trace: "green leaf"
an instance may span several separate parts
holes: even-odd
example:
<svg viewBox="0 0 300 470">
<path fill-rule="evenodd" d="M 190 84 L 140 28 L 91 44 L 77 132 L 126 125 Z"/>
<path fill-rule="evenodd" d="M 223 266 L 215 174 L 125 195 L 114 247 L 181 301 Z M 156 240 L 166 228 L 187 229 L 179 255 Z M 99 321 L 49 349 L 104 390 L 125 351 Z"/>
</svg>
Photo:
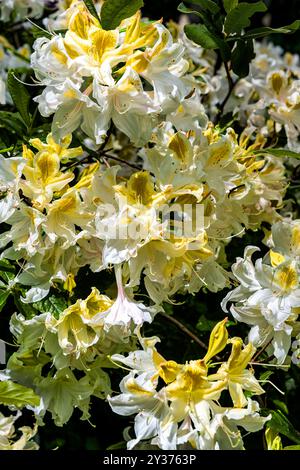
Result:
<svg viewBox="0 0 300 470">
<path fill-rule="evenodd" d="M 16 107 L 20 114 L 24 122 L 28 126 L 30 126 L 31 118 L 29 112 L 29 108 L 30 96 L 25 86 L 20 82 L 18 80 L 14 74 L 14 70 L 10 70 L 8 74 L 7 81 L 8 90 Z"/>
<path fill-rule="evenodd" d="M 299 159 L 300 159 L 300 154 L 296 152 L 286 149 L 277 148 L 275 149 L 271 148 L 269 149 L 262 149 L 254 151 L 253 153 L 259 155 L 269 155 L 277 157 L 284 157 L 282 158 L 289 157 Z"/>
<path fill-rule="evenodd" d="M 297 444 L 300 444 L 300 434 L 294 427 L 286 417 L 280 410 L 276 410 L 278 411 L 271 411 L 272 416 L 271 420 L 267 422 L 267 427 L 268 427 L 279 433 L 284 435 Z"/>
<path fill-rule="evenodd" d="M 5 380 L 7 381 L 0 382 L 0 403 L 4 405 L 11 406 L 22 407 L 26 405 L 38 406 L 40 402 L 40 397 L 33 392 L 33 390 L 22 385 L 20 385 L 9 380 Z"/>
<path fill-rule="evenodd" d="M 226 13 L 228 13 L 238 5 L 238 1 L 240 0 L 223 0 L 223 3 Z"/>
<path fill-rule="evenodd" d="M 255 57 L 254 47 L 253 40 L 246 40 L 245 42 L 241 41 L 237 41 L 236 47 L 233 51 L 231 59 L 232 63 L 232 68 L 233 72 L 241 78 L 246 77 L 249 73 L 249 67 L 250 63 Z"/>
<path fill-rule="evenodd" d="M 93 0 L 83 0 L 88 10 L 91 14 L 93 16 L 101 23 L 100 19 L 94 4 Z"/>
<path fill-rule="evenodd" d="M 181 13 L 188 14 L 194 14 L 198 16 L 204 20 L 204 19 L 201 13 L 197 11 L 193 10 L 190 8 L 188 8 L 182 1 L 177 8 Z"/>
<path fill-rule="evenodd" d="M 0 289 L 0 313 L 4 307 L 6 303 L 6 301 L 10 294 L 10 292 L 11 291 L 7 290 Z"/>
<path fill-rule="evenodd" d="M 101 9 L 101 24 L 104 30 L 109 30 L 116 29 L 120 24 L 122 20 L 128 18 L 132 16 L 144 5 L 143 0 L 106 0 L 103 5 Z"/>
<path fill-rule="evenodd" d="M 273 402 L 276 406 L 277 409 L 281 411 L 286 415 L 290 414 L 289 413 L 287 405 L 283 401 L 275 399 L 274 398 Z"/>
<path fill-rule="evenodd" d="M 10 146 L 12 147 L 8 147 L 0 150 L 0 154 L 2 154 L 12 151 L 14 148 L 14 146 Z"/>
<path fill-rule="evenodd" d="M 220 10 L 219 6 L 213 1 L 211 0 L 184 0 L 188 3 L 191 3 L 197 5 L 199 5 L 202 9 L 210 12 L 214 14 L 219 12 Z"/>
<path fill-rule="evenodd" d="M 241 3 L 229 12 L 225 20 L 224 27 L 225 32 L 228 34 L 240 33 L 243 29 L 251 25 L 250 19 L 255 13 L 259 12 L 263 12 L 267 10 L 266 5 L 261 1 L 252 4 L 248 3 Z"/>
<path fill-rule="evenodd" d="M 267 381 L 274 372 L 269 370 L 268 370 L 264 371 L 264 372 L 260 374 L 259 379 L 259 380 L 263 382 Z"/>
<path fill-rule="evenodd" d="M 58 319 L 61 313 L 68 307 L 67 303 L 65 299 L 61 297 L 57 297 L 53 295 L 51 295 L 51 296 L 38 302 L 33 303 L 34 308 L 36 308 L 39 312 L 44 313 L 50 313 L 57 319 Z"/>
<path fill-rule="evenodd" d="M 213 329 L 217 322 L 215 321 L 209 320 L 204 316 L 206 315 L 201 315 L 197 323 L 196 328 L 198 331 L 205 332 L 211 332 L 212 328 Z"/>
<path fill-rule="evenodd" d="M 1 270 L 0 268 L 0 278 L 2 278 L 7 285 L 11 279 L 12 281 L 15 277 L 15 274 L 11 272 L 6 270 Z"/>
<path fill-rule="evenodd" d="M 184 26 L 184 30 L 187 37 L 194 42 L 199 45 L 206 49 L 220 49 L 221 54 L 223 60 L 229 60 L 230 56 L 230 50 L 222 39 L 208 30 L 208 28 L 203 24 L 189 24 Z"/>
<path fill-rule="evenodd" d="M 40 26 L 36 24 L 31 20 L 30 21 L 31 25 L 29 32 L 30 30 L 30 33 L 34 39 L 39 39 L 37 38 L 44 37 L 50 39 L 53 37 L 50 32 L 46 30 Z"/>
<path fill-rule="evenodd" d="M 283 450 L 300 450 L 300 445 L 291 445 L 293 446 L 288 446 L 283 448 Z"/>
<path fill-rule="evenodd" d="M 219 47 L 217 39 L 208 29 L 205 25 L 201 24 L 189 24 L 184 26 L 184 30 L 187 37 L 194 42 L 199 45 L 206 49 L 218 49 Z"/>
<path fill-rule="evenodd" d="M 0 126 L 4 127 L 6 131 L 10 131 L 12 133 L 17 133 L 20 137 L 24 138 L 23 137 L 26 132 L 26 129 L 24 125 L 23 121 L 20 117 L 19 113 L 14 113 L 6 111 L 0 111 Z"/>
<path fill-rule="evenodd" d="M 2 259 L 4 260 L 0 260 L 0 271 L 8 272 L 13 273 L 15 273 L 15 266 L 11 265 L 11 264 L 8 260 Z"/>
<path fill-rule="evenodd" d="M 241 37 L 246 39 L 250 38 L 254 39 L 263 37 L 268 36 L 272 34 L 292 34 L 296 32 L 296 31 L 300 29 L 300 20 L 295 20 L 294 22 L 289 25 L 280 27 L 278 28 L 264 27 L 252 29 L 253 30 L 249 30 Z M 235 38 L 228 38 L 228 40 L 232 40 Z"/>
<path fill-rule="evenodd" d="M 32 304 L 27 304 L 23 303 L 20 299 L 20 291 L 13 293 L 14 299 L 14 303 L 19 312 L 23 314 L 24 315 L 26 319 L 30 319 L 37 315 L 39 312 L 34 308 Z M 24 295 L 26 291 L 24 289 L 24 291 Z M 21 290 L 22 294 L 23 294 L 23 293 Z"/>
</svg>

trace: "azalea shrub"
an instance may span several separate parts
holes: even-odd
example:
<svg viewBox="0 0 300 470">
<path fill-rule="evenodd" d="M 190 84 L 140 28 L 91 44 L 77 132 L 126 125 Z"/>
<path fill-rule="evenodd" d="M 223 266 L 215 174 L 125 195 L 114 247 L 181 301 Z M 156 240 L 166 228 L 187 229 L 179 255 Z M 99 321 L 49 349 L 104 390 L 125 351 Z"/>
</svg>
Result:
<svg viewBox="0 0 300 470">
<path fill-rule="evenodd" d="M 300 23 L 296 17 L 289 25 L 273 26 L 265 3 L 234 0 L 189 0 L 174 6 L 174 20 L 163 20 L 158 7 L 156 17 L 149 16 L 148 0 L 57 0 L 1 0 L 0 71 L 0 363 L 0 450 L 72 448 L 96 449 L 231 450 L 253 449 L 280 450 L 300 448 L 297 418 L 300 353 L 300 183 L 300 56 L 273 43 L 271 38 L 296 38 Z"/>
</svg>

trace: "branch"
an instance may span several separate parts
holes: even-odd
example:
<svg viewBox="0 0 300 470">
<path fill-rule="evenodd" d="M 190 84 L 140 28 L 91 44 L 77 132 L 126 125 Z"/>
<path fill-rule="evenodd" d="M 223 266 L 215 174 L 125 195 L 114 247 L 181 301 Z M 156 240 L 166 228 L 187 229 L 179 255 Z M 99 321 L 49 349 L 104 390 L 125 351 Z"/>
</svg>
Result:
<svg viewBox="0 0 300 470">
<path fill-rule="evenodd" d="M 258 351 L 257 352 L 252 359 L 251 363 L 252 362 L 255 362 L 258 357 L 263 353 L 270 344 L 272 340 L 272 339 L 270 340 Z"/>
<path fill-rule="evenodd" d="M 111 122 L 110 126 L 106 134 L 105 138 L 98 151 L 101 153 L 103 152 L 112 134 L 114 126 L 115 125 Z"/>
<path fill-rule="evenodd" d="M 201 348 L 205 349 L 206 351 L 209 347 L 203 342 L 192 332 L 183 324 L 178 320 L 172 316 L 163 312 L 159 312 L 162 316 L 171 322 L 175 325 L 184 333 L 188 336 L 194 341 L 201 346 Z"/>
<path fill-rule="evenodd" d="M 224 99 L 220 105 L 219 110 L 214 121 L 215 124 L 219 121 L 224 111 L 225 106 L 227 103 L 235 87 L 239 80 L 238 78 L 235 82 L 234 82 L 231 76 L 227 61 L 226 63 L 224 61 L 224 65 L 228 82 L 229 89 Z"/>
<path fill-rule="evenodd" d="M 139 166 L 122 159 L 118 157 L 113 156 L 108 154 L 105 153 L 107 152 L 103 152 L 105 158 L 109 158 L 121 163 L 125 164 L 130 167 L 132 168 L 140 171 L 142 169 Z"/>
<path fill-rule="evenodd" d="M 131 163 L 118 157 L 111 155 L 110 155 L 106 153 L 114 149 L 109 149 L 105 151 L 100 151 L 102 152 L 98 154 L 94 152 L 90 153 L 86 156 L 79 160 L 77 160 L 71 164 L 66 166 L 67 171 L 68 170 L 76 166 L 81 163 L 88 162 L 90 158 L 91 157 L 97 160 L 98 161 L 102 162 L 102 158 L 109 158 L 114 160 L 120 163 L 122 163 L 136 170 L 141 170 L 141 168 L 137 165 Z"/>
</svg>

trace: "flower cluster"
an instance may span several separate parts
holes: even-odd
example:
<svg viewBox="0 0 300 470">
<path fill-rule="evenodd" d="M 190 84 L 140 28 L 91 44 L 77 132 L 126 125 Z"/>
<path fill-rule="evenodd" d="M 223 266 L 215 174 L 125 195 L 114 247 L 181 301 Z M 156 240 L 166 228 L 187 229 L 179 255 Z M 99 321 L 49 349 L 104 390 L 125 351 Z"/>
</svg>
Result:
<svg viewBox="0 0 300 470">
<path fill-rule="evenodd" d="M 163 141 L 159 141 L 150 149 L 142 150 L 143 168 L 127 177 L 118 176 L 119 165 L 107 169 L 97 163 L 83 165 L 76 177 L 71 169 L 75 160 L 84 154 L 81 147 L 69 148 L 71 136 L 66 136 L 58 145 L 50 133 L 45 144 L 38 139 L 31 139 L 30 146 L 37 149 L 37 154 L 27 146 L 23 146 L 23 156 L 9 159 L 0 156 L 0 176 L 2 181 L 1 220 L 12 227 L 0 237 L 1 248 L 9 244 L 2 256 L 8 259 L 24 260 L 23 269 L 15 281 L 32 287 L 27 293 L 25 302 L 38 301 L 47 295 L 51 285 L 57 282 L 66 283 L 69 277 L 74 277 L 80 267 L 87 265 L 96 272 L 113 265 L 124 265 L 126 279 L 130 287 L 138 286 L 143 272 L 145 285 L 152 300 L 157 304 L 173 296 L 178 291 L 198 292 L 203 285 L 214 292 L 228 284 L 228 277 L 222 266 L 221 255 L 230 238 L 242 235 L 245 229 L 257 229 L 263 221 L 271 223 L 279 217 L 276 209 L 282 202 L 286 184 L 283 165 L 271 156 L 257 156 L 254 150 L 264 145 L 259 136 L 254 144 L 248 146 L 248 138 L 238 140 L 237 136 L 230 128 L 225 136 L 210 127 L 198 136 L 165 129 Z M 193 230 L 185 227 L 180 219 L 177 224 L 167 218 L 170 212 L 193 222 L 193 211 L 200 206 L 198 226 Z M 161 253 L 169 254 L 162 260 Z M 167 207 L 168 213 L 162 211 Z"/>
<path fill-rule="evenodd" d="M 291 344 L 291 337 L 299 332 L 300 323 L 297 319 L 299 314 L 300 298 L 300 279 L 299 275 L 300 269 L 299 263 L 300 247 L 300 225 L 299 220 L 283 220 L 273 224 L 271 236 L 268 242 L 271 248 L 264 258 L 259 258 L 253 263 L 251 256 L 260 249 L 250 246 L 245 249 L 244 258 L 238 258 L 232 269 L 235 278 L 240 285 L 228 293 L 223 302 L 223 307 L 226 312 L 227 302 L 232 302 L 230 310 L 235 319 L 251 326 L 249 340 L 258 347 L 270 345 L 270 353 L 274 354 L 279 363 L 284 362 L 288 354 Z"/>
<path fill-rule="evenodd" d="M 299 56 L 286 53 L 278 46 L 268 43 L 255 42 L 255 51 L 256 55 L 250 66 L 249 75 L 239 80 L 234 76 L 235 85 L 232 93 L 224 108 L 225 113 L 233 112 L 234 117 L 241 122 L 244 128 L 251 132 L 257 130 L 266 137 L 273 138 L 283 130 L 286 136 L 288 149 L 299 151 L 299 141 L 298 137 L 300 128 L 299 102 L 300 98 L 299 91 L 300 67 Z M 210 57 L 205 56 L 203 49 L 199 46 L 187 44 L 187 53 L 192 64 L 195 87 L 202 91 L 202 100 L 212 119 L 218 112 L 218 107 L 224 100 L 228 92 L 228 84 L 226 71 L 223 66 L 215 76 Z M 204 78 L 204 83 L 195 81 L 198 75 Z"/>
<path fill-rule="evenodd" d="M 54 113 L 52 131 L 56 138 L 61 138 L 80 127 L 84 133 L 99 143 L 103 141 L 112 121 L 116 127 L 127 135 L 137 145 L 147 142 L 159 117 L 173 111 L 190 91 L 188 86 L 182 78 L 188 66 L 187 61 L 183 59 L 184 49 L 181 44 L 173 42 L 170 32 L 159 22 L 151 23 L 141 20 L 140 12 L 122 23 L 117 30 L 105 31 L 98 22 L 89 12 L 83 3 L 77 3 L 70 5 L 66 35 L 54 34 L 51 39 L 41 38 L 36 41 L 32 58 L 32 66 L 41 84 L 46 86 L 41 95 L 36 98 L 42 116 L 49 116 Z"/>
<path fill-rule="evenodd" d="M 139 338 L 143 349 L 132 352 L 126 357 L 116 354 L 111 358 L 132 369 L 120 384 L 121 394 L 108 399 L 114 412 L 125 416 L 136 414 L 134 428 L 136 437 L 128 442 L 128 448 L 132 449 L 144 440 L 164 450 L 186 448 L 203 450 L 224 449 L 243 449 L 243 439 L 239 427 L 252 432 L 259 431 L 270 417 L 263 418 L 259 414 L 259 403 L 245 396 L 245 390 L 256 396 L 264 393 L 252 370 L 247 368 L 255 352 L 255 347 L 250 343 L 244 347 L 241 338 L 233 338 L 229 340 L 225 325 L 227 318 L 214 327 L 211 333 L 208 350 L 204 358 L 190 361 L 185 364 L 179 364 L 172 360 L 165 360 L 155 349 L 158 338 Z M 215 371 L 216 366 L 211 360 L 226 347 L 227 343 L 231 344 L 231 353 L 227 361 L 222 363 Z M 228 392 L 233 406 L 221 406 L 222 398 Z M 164 384 L 159 386 L 159 380 Z"/>
</svg>

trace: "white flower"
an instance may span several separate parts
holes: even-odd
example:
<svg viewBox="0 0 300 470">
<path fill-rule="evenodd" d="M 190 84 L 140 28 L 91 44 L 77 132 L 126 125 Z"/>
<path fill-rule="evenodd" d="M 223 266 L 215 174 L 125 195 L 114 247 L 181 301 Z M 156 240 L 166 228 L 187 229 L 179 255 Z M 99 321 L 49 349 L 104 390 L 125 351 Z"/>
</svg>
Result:
<svg viewBox="0 0 300 470">
<path fill-rule="evenodd" d="M 132 326 L 140 326 L 145 322 L 151 323 L 154 315 L 158 311 L 157 308 L 144 306 L 142 303 L 138 303 L 130 300 L 125 293 L 122 281 L 122 273 L 121 266 L 115 267 L 117 289 L 118 287 L 118 294 L 114 303 L 106 310 L 94 316 L 90 324 L 95 326 L 100 323 L 103 323 L 104 331 L 108 331 L 113 338 L 119 338 L 119 341 L 128 339 L 132 331 Z"/>
<path fill-rule="evenodd" d="M 242 340 L 237 337 L 233 342 L 232 352 L 228 361 L 223 363 L 216 374 L 209 374 L 209 360 L 226 347 L 228 335 L 225 325 L 226 319 L 216 325 L 211 334 L 207 353 L 203 359 L 189 361 L 185 364 L 179 364 L 172 360 L 166 361 L 155 349 L 156 338 L 141 338 L 138 334 L 143 350 L 130 353 L 127 358 L 121 355 L 113 355 L 112 359 L 132 369 L 120 384 L 121 394 L 109 398 L 109 402 L 114 412 L 125 416 L 136 414 L 134 427 L 136 438 L 128 441 L 127 446 L 130 450 L 143 440 L 151 440 L 150 443 L 166 450 L 174 450 L 186 443 L 199 450 L 243 448 L 243 441 L 238 426 L 252 432 L 259 430 L 270 417 L 264 418 L 260 417 L 258 403 L 244 397 L 243 388 L 255 394 L 260 394 L 264 392 L 250 370 L 246 368 L 255 350 L 251 344 L 241 350 Z M 235 407 L 220 407 L 221 393 L 228 388 Z"/>
<path fill-rule="evenodd" d="M 259 249 L 255 247 L 247 247 L 244 254 L 244 258 L 238 258 L 232 269 L 235 278 L 239 281 L 240 285 L 228 293 L 222 303 L 222 308 L 227 311 L 227 302 L 233 302 L 229 310 L 237 320 L 251 325 L 249 340 L 257 346 L 263 346 L 272 341 L 273 352 L 279 363 L 284 362 L 290 348 L 293 323 L 297 317 L 297 310 L 300 304 L 300 295 L 298 266 L 295 261 L 286 260 L 282 257 L 270 254 L 273 265 L 268 265 L 260 258 L 253 264 L 250 256 Z"/>
<path fill-rule="evenodd" d="M 82 130 L 97 143 L 102 143 L 112 120 L 118 129 L 125 133 L 137 146 L 148 141 L 159 115 L 164 115 L 175 110 L 190 90 L 181 77 L 187 69 L 187 62 L 182 58 L 184 50 L 181 44 L 174 44 L 170 33 L 159 21 L 154 24 L 141 22 L 140 12 L 136 13 L 132 18 L 125 20 L 119 28 L 113 31 L 105 31 L 90 14 L 83 3 L 78 3 L 71 7 L 68 16 L 68 29 L 64 37 L 54 35 L 52 39 L 40 38 L 35 42 L 32 64 L 37 77 L 46 88 L 37 99 L 41 113 L 46 116 L 55 112 L 52 129 L 54 135 L 59 139 L 81 126 Z M 153 91 L 146 91 L 145 82 L 149 83 Z"/>
<path fill-rule="evenodd" d="M 33 430 L 27 426 L 23 426 L 16 430 L 14 424 L 17 419 L 21 416 L 21 412 L 19 411 L 14 415 L 6 416 L 0 412 L 0 450 L 38 450 L 39 447 L 37 443 L 31 440 L 35 435 L 37 431 L 36 425 Z M 17 438 L 16 431 L 20 431 L 21 433 L 20 437 Z"/>
</svg>

